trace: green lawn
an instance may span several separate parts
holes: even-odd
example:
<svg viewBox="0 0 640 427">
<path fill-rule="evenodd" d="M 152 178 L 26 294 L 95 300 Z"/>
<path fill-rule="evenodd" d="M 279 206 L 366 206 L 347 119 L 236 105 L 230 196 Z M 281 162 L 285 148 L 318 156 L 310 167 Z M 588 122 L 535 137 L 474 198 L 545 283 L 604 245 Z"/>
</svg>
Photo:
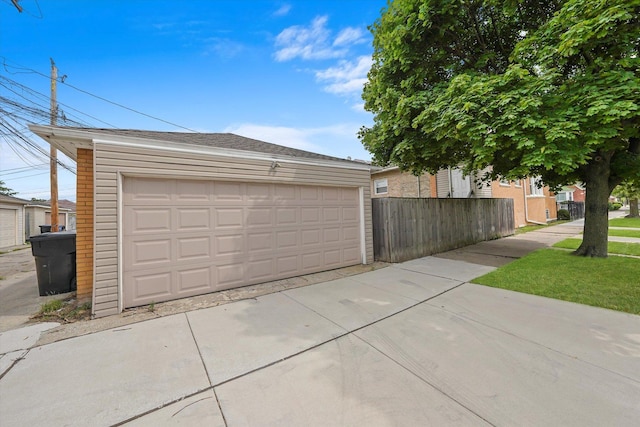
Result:
<svg viewBox="0 0 640 427">
<path fill-rule="evenodd" d="M 576 257 L 567 252 L 550 249 L 541 249 L 485 275 L 472 280 L 473 283 L 579 303 L 637 314 L 640 314 L 640 259 L 614 256 L 607 258 L 592 258 Z"/>
<path fill-rule="evenodd" d="M 621 227 L 640 228 L 640 218 L 615 218 L 617 219 L 613 219 L 609 220 L 609 224 L 610 226 Z"/>
<path fill-rule="evenodd" d="M 612 242 L 608 242 L 608 253 L 613 254 L 625 255 L 640 256 L 640 244 L 638 243 Z M 574 250 L 578 248 L 582 241 L 581 239 L 569 238 L 557 243 L 553 245 L 553 247 L 566 249 L 570 249 Z"/>
<path fill-rule="evenodd" d="M 616 236 L 627 237 L 640 238 L 640 230 L 628 229 L 612 229 L 610 228 L 608 232 L 609 236 Z"/>
</svg>

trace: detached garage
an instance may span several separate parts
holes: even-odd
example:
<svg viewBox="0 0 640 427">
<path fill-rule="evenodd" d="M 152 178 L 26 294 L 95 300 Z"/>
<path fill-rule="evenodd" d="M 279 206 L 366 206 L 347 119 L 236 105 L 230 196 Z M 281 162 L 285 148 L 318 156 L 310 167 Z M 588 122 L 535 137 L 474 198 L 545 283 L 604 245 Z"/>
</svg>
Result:
<svg viewBox="0 0 640 427">
<path fill-rule="evenodd" d="M 0 195 L 0 249 L 21 245 L 25 244 L 24 208 L 29 202 L 25 200 L 1 194 Z"/>
<path fill-rule="evenodd" d="M 94 316 L 117 314 L 125 308 L 202 294 L 373 261 L 369 177 L 369 165 L 281 146 L 230 134 L 208 134 L 31 126 L 32 130 L 77 162 L 78 175 L 77 214 L 78 299 L 92 297 Z"/>
</svg>

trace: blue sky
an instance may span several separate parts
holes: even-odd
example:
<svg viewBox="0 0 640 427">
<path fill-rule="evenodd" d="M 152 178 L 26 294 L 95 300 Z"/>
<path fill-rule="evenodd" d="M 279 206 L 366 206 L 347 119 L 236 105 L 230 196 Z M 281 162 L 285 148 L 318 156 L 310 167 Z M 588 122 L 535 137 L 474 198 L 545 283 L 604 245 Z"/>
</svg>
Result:
<svg viewBox="0 0 640 427">
<path fill-rule="evenodd" d="M 186 1 L 142 0 L 74 0 L 19 0 L 24 12 L 18 13 L 9 0 L 0 0 L 0 58 L 1 96 L 48 108 L 50 58 L 54 59 L 64 82 L 58 85 L 58 101 L 65 118 L 91 126 L 176 131 L 185 130 L 171 124 L 202 132 L 230 132 L 275 143 L 335 156 L 369 160 L 370 156 L 357 138 L 358 128 L 372 124 L 372 115 L 362 109 L 361 90 L 371 63 L 372 37 L 367 28 L 378 18 L 387 0 L 299 0 L 295 1 L 245 0 Z M 48 198 L 48 166 L 16 144 L 0 138 L 0 178 L 22 198 Z M 75 200 L 75 175 L 60 168 L 59 197 Z M 155 120 L 85 94 L 74 87 L 171 123 Z M 48 145 L 35 136 L 30 137 L 48 151 Z M 43 116 L 32 121 L 45 124 L 49 121 Z M 38 93 L 26 92 L 15 83 L 25 86 Z"/>
</svg>

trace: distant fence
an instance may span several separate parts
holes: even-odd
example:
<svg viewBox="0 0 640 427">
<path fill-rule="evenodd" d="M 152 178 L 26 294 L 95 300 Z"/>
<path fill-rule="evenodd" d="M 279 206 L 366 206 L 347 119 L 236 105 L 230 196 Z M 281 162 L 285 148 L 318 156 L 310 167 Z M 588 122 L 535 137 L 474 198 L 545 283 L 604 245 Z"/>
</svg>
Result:
<svg viewBox="0 0 640 427">
<path fill-rule="evenodd" d="M 585 202 L 566 201 L 558 203 L 558 209 L 565 209 L 569 211 L 570 217 L 571 220 L 575 220 L 579 219 L 584 218 L 585 214 Z"/>
<path fill-rule="evenodd" d="M 390 262 L 400 262 L 454 249 L 475 243 L 514 234 L 515 227 L 513 199 L 465 199 L 409 198 L 377 198 L 372 200 L 374 256 L 376 260 Z"/>
</svg>

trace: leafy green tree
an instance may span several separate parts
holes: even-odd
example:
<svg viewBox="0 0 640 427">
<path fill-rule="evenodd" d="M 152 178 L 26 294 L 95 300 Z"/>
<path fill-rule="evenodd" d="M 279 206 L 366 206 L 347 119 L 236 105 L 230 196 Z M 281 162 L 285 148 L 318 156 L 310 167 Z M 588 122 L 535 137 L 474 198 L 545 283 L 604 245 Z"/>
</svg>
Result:
<svg viewBox="0 0 640 427">
<path fill-rule="evenodd" d="M 0 181 L 0 194 L 9 196 L 13 196 L 17 194 L 18 193 L 9 188 L 5 186 L 5 182 L 1 180 Z"/>
<path fill-rule="evenodd" d="M 628 180 L 619 185 L 614 191 L 613 194 L 618 197 L 623 197 L 628 199 L 630 207 L 630 212 L 629 217 L 636 218 L 640 217 L 638 204 L 640 197 L 640 181 L 635 182 Z"/>
<path fill-rule="evenodd" d="M 379 165 L 394 164 L 415 174 L 461 164 L 467 172 L 492 168 L 484 179 L 538 177 L 553 188 L 580 180 L 587 185 L 584 239 L 576 254 L 603 257 L 607 255 L 607 202 L 612 190 L 625 179 L 640 176 L 640 82 L 639 78 L 640 0 L 393 0 L 371 28 L 374 38 L 374 61 L 363 92 L 366 109 L 374 113 L 374 126 L 360 129 L 360 139 Z"/>
</svg>

